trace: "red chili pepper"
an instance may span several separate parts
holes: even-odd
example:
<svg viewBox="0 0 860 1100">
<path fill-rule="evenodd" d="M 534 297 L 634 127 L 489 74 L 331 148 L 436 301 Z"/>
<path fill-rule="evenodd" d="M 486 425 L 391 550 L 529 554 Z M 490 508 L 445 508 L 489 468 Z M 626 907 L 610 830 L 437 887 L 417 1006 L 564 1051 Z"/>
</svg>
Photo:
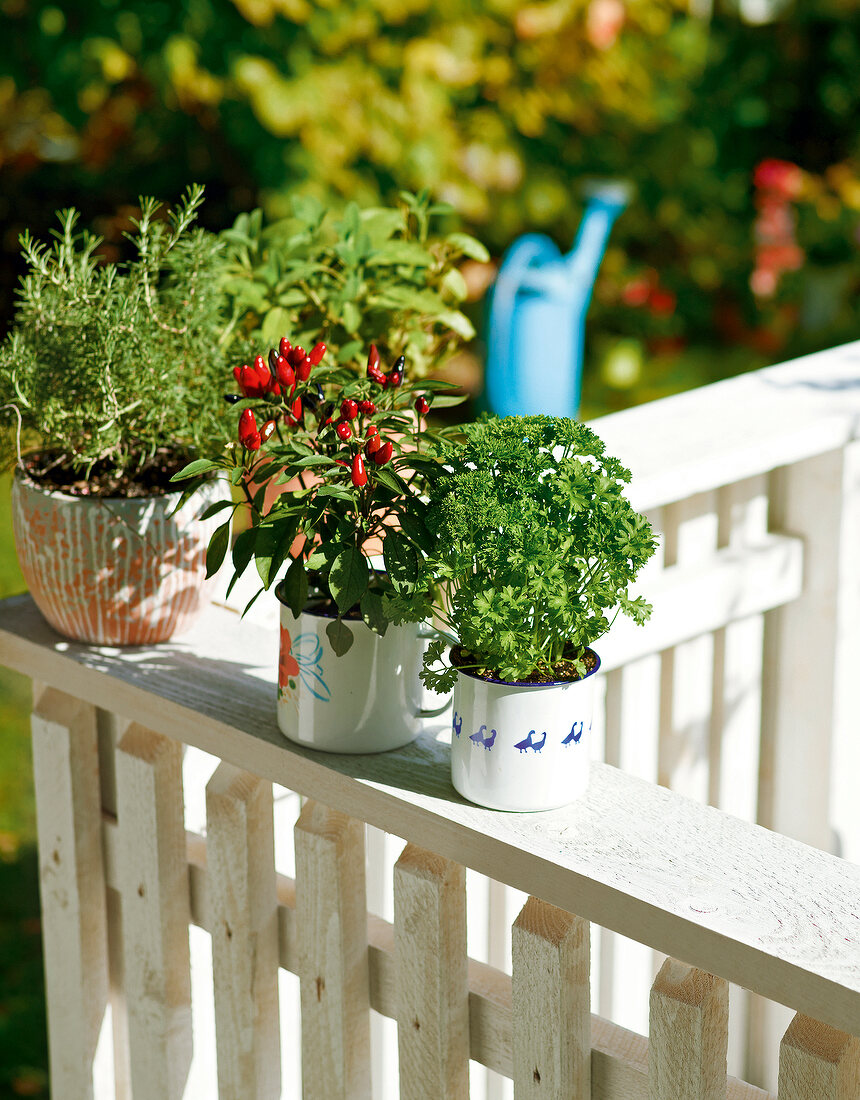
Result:
<svg viewBox="0 0 860 1100">
<path fill-rule="evenodd" d="M 256 368 L 245 365 L 240 368 L 234 368 L 234 375 L 244 396 L 248 398 L 254 399 L 263 397 L 267 391 L 269 379 L 268 371 L 266 370 L 266 380 L 262 382 Z"/>
<path fill-rule="evenodd" d="M 387 376 L 387 381 L 390 386 L 397 388 L 402 382 L 403 376 L 401 372 L 393 369 Z"/>
<path fill-rule="evenodd" d="M 378 465 L 384 465 L 389 462 L 392 457 L 393 451 L 393 447 L 391 441 L 385 441 L 373 455 L 373 461 Z"/>
<path fill-rule="evenodd" d="M 365 453 L 368 457 L 372 457 L 381 447 L 382 443 L 378 436 L 374 435 L 369 438 L 366 443 L 364 449 Z"/>
<path fill-rule="evenodd" d="M 245 409 L 240 415 L 238 433 L 238 437 L 241 444 L 249 450 L 258 450 L 261 444 L 261 437 L 256 424 L 256 420 L 253 411 L 249 409 Z"/>
<path fill-rule="evenodd" d="M 375 344 L 371 344 L 369 350 L 367 362 L 367 372 L 369 377 L 373 377 L 373 374 L 379 372 L 379 365 L 380 359 L 378 350 Z"/>
<path fill-rule="evenodd" d="M 276 423 L 274 419 L 269 419 L 264 424 L 260 432 L 260 438 L 262 443 L 266 443 L 275 431 Z"/>
<path fill-rule="evenodd" d="M 335 429 L 336 433 L 341 440 L 345 441 L 352 437 L 353 432 L 349 422 L 341 420 L 336 424 Z"/>
<path fill-rule="evenodd" d="M 359 406 L 357 402 L 351 399 L 347 399 L 342 402 L 340 411 L 341 417 L 345 420 L 353 420 L 358 416 Z"/>
<path fill-rule="evenodd" d="M 283 355 L 279 355 L 276 361 L 276 375 L 279 381 L 284 388 L 288 388 L 293 386 L 295 382 L 295 373 L 288 361 Z"/>
<path fill-rule="evenodd" d="M 261 388 L 263 393 L 269 391 L 275 383 L 275 380 L 266 361 L 262 355 L 256 355 L 254 362 L 254 368 Z"/>
<path fill-rule="evenodd" d="M 282 337 L 279 344 L 279 353 L 286 358 L 288 357 L 292 348 L 292 345 L 286 337 Z"/>
<path fill-rule="evenodd" d="M 296 397 L 292 404 L 291 411 L 293 416 L 297 422 L 302 420 L 303 416 L 303 408 L 301 398 Z"/>
<path fill-rule="evenodd" d="M 299 381 L 305 382 L 309 378 L 313 368 L 309 357 L 304 357 L 302 361 L 296 366 L 296 375 Z"/>
<path fill-rule="evenodd" d="M 376 410 L 376 406 L 374 402 L 370 400 L 363 400 L 358 403 L 358 406 L 362 414 L 367 415 L 372 415 Z"/>
<path fill-rule="evenodd" d="M 305 350 L 300 346 L 293 346 L 287 355 L 288 360 L 292 366 L 297 367 L 305 358 Z"/>
<path fill-rule="evenodd" d="M 378 427 L 373 424 L 369 424 L 366 429 L 366 435 L 369 437 L 378 435 Z"/>
<path fill-rule="evenodd" d="M 367 476 L 362 457 L 360 453 L 354 456 L 352 460 L 351 473 L 351 478 L 353 486 L 357 488 L 363 487 L 367 482 Z"/>
<path fill-rule="evenodd" d="M 321 342 L 316 344 L 307 357 L 310 359 L 311 364 L 315 366 L 319 364 L 326 352 L 326 344 Z"/>
<path fill-rule="evenodd" d="M 426 397 L 424 396 L 419 396 L 415 402 L 415 408 L 419 415 L 424 415 L 429 411 L 430 405 Z"/>
</svg>

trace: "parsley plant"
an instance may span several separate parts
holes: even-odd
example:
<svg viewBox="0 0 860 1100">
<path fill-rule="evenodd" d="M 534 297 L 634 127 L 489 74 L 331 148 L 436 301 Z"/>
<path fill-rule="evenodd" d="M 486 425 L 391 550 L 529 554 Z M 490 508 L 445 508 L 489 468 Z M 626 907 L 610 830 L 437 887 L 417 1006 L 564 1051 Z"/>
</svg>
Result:
<svg viewBox="0 0 860 1100">
<path fill-rule="evenodd" d="M 656 549 L 656 540 L 647 519 L 635 511 L 622 493 L 631 476 L 618 460 L 605 454 L 604 444 L 591 429 L 570 419 L 532 416 L 484 420 L 464 426 L 462 441 L 441 440 L 438 452 L 446 473 L 429 482 L 427 524 L 436 541 L 428 563 L 437 580 L 439 619 L 460 642 L 460 666 L 507 681 L 570 679 L 585 673 L 584 650 L 610 628 L 610 615 L 620 612 L 643 624 L 652 608 L 641 598 L 630 598 L 627 587 Z M 422 678 L 437 690 L 450 690 L 456 678 L 457 668 L 440 667 L 445 642 L 437 639 L 429 649 Z"/>
</svg>

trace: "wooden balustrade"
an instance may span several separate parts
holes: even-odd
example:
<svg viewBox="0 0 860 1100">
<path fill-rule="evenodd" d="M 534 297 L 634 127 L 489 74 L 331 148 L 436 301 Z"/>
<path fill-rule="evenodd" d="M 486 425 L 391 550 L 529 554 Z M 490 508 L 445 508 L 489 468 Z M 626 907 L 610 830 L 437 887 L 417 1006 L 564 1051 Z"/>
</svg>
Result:
<svg viewBox="0 0 860 1100">
<path fill-rule="evenodd" d="M 198 637 L 135 658 L 65 643 L 43 643 L 42 679 L 108 700 L 132 720 L 114 748 L 115 796 L 103 807 L 98 780 L 97 720 L 92 705 L 52 687 L 41 690 L 34 714 L 46 939 L 82 945 L 48 975 L 55 1089 L 73 1080 L 80 1096 L 105 1002 L 110 911 L 121 916 L 131 1086 L 135 1097 L 181 1095 L 191 1055 L 187 923 L 199 924 L 212 938 L 220 1096 L 272 1097 L 280 1093 L 275 969 L 282 966 L 300 976 L 304 1096 L 371 1096 L 369 1008 L 399 1021 L 401 1097 L 467 1097 L 469 1058 L 513 1079 L 516 1096 L 754 1100 L 767 1094 L 726 1076 L 729 979 L 801 1011 L 780 1047 L 780 1100 L 846 1100 L 857 1095 L 860 1043 L 849 1034 L 860 1019 L 860 868 L 600 765 L 585 800 L 565 810 L 539 815 L 509 815 L 478 809 L 456 797 L 448 784 L 445 746 L 428 734 L 406 749 L 372 758 L 325 757 L 278 742 L 259 705 L 271 685 L 243 672 L 244 689 L 232 683 L 229 726 L 208 677 L 225 680 L 228 662 L 209 668 L 196 649 L 228 624 L 244 665 L 256 628 L 215 610 Z M 686 961 L 666 961 L 652 988 L 650 1044 L 589 1013 L 589 920 Z M 513 926 L 513 977 L 466 958 L 466 864 L 532 894 Z M 395 868 L 394 927 L 365 911 L 364 822 L 398 833 L 409 841 Z M 181 743 L 167 735 L 179 725 L 192 745 L 220 741 L 222 761 L 207 786 L 207 837 L 187 835 L 182 824 Z M 296 882 L 274 875 L 271 783 L 288 781 L 310 797 L 295 828 Z M 15 635 L 28 655 L 39 642 L 27 600 L 9 609 L 21 633 L 4 628 L 5 659 Z M 52 864 L 65 868 L 68 845 L 74 850 L 68 883 L 87 905 L 55 905 Z M 201 705 L 193 712 L 186 703 L 192 682 Z M 348 814 L 314 798 L 348 804 Z"/>
<path fill-rule="evenodd" d="M 834 827 L 846 854 L 860 858 L 856 795 L 860 701 L 860 344 L 606 417 L 595 426 L 635 475 L 631 493 L 665 537 L 639 588 L 656 606 L 644 631 L 619 622 L 601 647 L 604 671 L 594 726 L 595 754 L 629 773 L 598 765 L 584 802 L 549 815 L 502 815 L 469 806 L 453 793 L 438 724 L 405 749 L 376 758 L 325 757 L 287 745 L 274 725 L 275 632 L 214 607 L 197 630 L 169 645 L 122 653 L 58 640 L 26 598 L 0 604 L 0 661 L 36 680 L 33 727 L 53 1086 L 58 1097 L 92 1097 L 92 1061 L 106 1007 L 111 1009 L 116 1097 L 181 1096 L 191 1058 L 188 920 L 210 935 L 220 1097 L 275 1098 L 282 1090 L 278 1024 L 278 968 L 300 976 L 304 1096 L 379 1096 L 371 1074 L 369 1006 L 398 1023 L 401 1096 L 466 1096 L 470 1059 L 513 1081 L 517 1096 L 763 1098 L 768 1094 L 725 1073 L 727 1034 L 732 1065 L 778 1088 L 780 1099 L 858 1098 L 860 870 L 797 841 L 829 849 Z M 221 760 L 206 786 L 206 838 L 184 832 L 180 767 L 183 743 Z M 309 798 L 295 829 L 295 879 L 274 874 L 273 782 Z M 478 899 L 463 889 L 465 867 L 488 876 L 491 965 L 466 957 L 466 925 Z M 365 885 L 364 824 L 378 853 L 383 830 L 409 842 L 396 865 L 371 863 Z M 367 912 L 365 897 L 391 891 L 396 895 L 393 924 Z M 590 1012 L 589 974 L 596 1007 L 651 1033 L 648 1041 Z M 532 896 L 515 921 L 508 887 Z M 511 948 L 512 975 L 497 969 Z"/>
</svg>

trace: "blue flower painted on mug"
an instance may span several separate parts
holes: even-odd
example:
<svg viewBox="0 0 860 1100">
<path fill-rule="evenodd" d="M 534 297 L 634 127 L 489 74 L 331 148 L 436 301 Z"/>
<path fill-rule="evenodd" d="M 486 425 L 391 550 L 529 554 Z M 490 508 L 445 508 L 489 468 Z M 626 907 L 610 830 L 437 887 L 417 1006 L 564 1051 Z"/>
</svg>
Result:
<svg viewBox="0 0 860 1100">
<path fill-rule="evenodd" d="M 294 701 L 298 678 L 307 690 L 321 701 L 328 702 L 331 698 L 331 692 L 323 677 L 320 662 L 322 654 L 322 646 L 317 634 L 310 632 L 301 634 L 293 642 L 287 629 L 281 626 L 281 643 L 279 667 L 279 698 L 289 698 Z"/>
</svg>

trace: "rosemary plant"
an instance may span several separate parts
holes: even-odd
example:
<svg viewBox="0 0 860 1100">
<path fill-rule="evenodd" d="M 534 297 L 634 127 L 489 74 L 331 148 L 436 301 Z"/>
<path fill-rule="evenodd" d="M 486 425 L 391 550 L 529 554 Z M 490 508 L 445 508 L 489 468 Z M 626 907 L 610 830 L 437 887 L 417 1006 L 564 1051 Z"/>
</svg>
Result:
<svg viewBox="0 0 860 1100">
<path fill-rule="evenodd" d="M 79 228 L 76 210 L 59 212 L 59 229 L 49 245 L 26 234 L 20 239 L 27 270 L 21 281 L 13 326 L 0 347 L 0 407 L 5 424 L 0 435 L 0 465 L 10 466 L 26 447 L 39 447 L 40 458 L 27 464 L 32 475 L 51 484 L 76 486 L 76 491 L 115 495 L 135 493 L 134 482 L 155 465 L 160 473 L 148 478 L 150 490 L 165 490 L 171 473 L 223 434 L 223 410 L 211 397 L 224 378 L 226 360 L 223 344 L 225 299 L 220 280 L 222 245 L 217 236 L 195 225 L 204 190 L 195 184 L 166 216 L 155 199 L 143 198 L 128 239 L 133 256 L 128 263 L 103 262 L 98 256 L 100 237 Z"/>
</svg>

